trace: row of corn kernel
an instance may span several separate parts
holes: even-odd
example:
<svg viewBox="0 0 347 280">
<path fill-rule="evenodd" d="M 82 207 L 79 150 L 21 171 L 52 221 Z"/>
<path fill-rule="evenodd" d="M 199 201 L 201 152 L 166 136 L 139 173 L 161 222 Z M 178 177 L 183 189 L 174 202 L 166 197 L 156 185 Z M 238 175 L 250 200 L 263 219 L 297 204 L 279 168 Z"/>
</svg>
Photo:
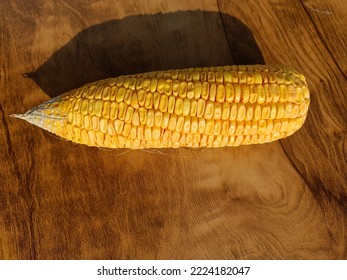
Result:
<svg viewBox="0 0 347 280">
<path fill-rule="evenodd" d="M 298 118 L 291 118 L 291 115 L 286 115 L 285 111 L 276 117 L 271 117 L 271 112 L 262 112 L 261 119 L 257 118 L 257 119 L 249 117 L 250 113 L 245 110 L 246 117 L 237 115 L 236 117 L 228 118 L 218 118 L 214 119 L 205 117 L 201 118 L 171 114 L 167 112 L 163 113 L 161 111 L 147 110 L 141 107 L 137 112 L 131 107 L 128 108 L 131 109 L 131 113 L 126 112 L 125 118 L 121 119 L 115 119 L 115 123 L 124 123 L 131 124 L 135 126 L 142 125 L 146 125 L 150 127 L 160 127 L 164 129 L 168 128 L 171 130 L 176 129 L 180 129 L 183 124 L 191 123 L 193 128 L 194 127 L 198 119 L 209 121 L 209 120 L 222 121 L 251 121 L 255 122 L 263 120 L 282 120 L 283 118 L 292 120 L 296 120 Z M 99 122 L 105 123 L 109 118 L 87 115 L 83 116 L 82 114 L 69 112 L 67 118 L 68 123 L 70 123 L 80 127 L 85 127 L 89 129 L 99 130 Z M 103 130 L 106 130 L 106 126 L 101 126 Z M 277 109 L 277 113 L 281 110 Z M 298 116 L 304 116 L 296 114 Z M 263 110 L 267 108 L 263 108 Z"/>
<path fill-rule="evenodd" d="M 89 88 L 93 90 L 88 95 L 103 95 L 106 97 L 109 93 L 103 90 L 106 86 L 114 86 L 123 87 L 127 89 L 138 90 L 142 88 L 149 91 L 150 87 L 154 92 L 159 84 L 159 88 L 163 88 L 166 80 L 175 80 L 189 82 L 199 82 L 235 83 L 262 84 L 272 83 L 285 84 L 294 84 L 295 86 L 299 86 L 305 83 L 305 78 L 294 70 L 287 68 L 282 68 L 277 66 L 269 67 L 262 65 L 253 65 L 251 66 L 237 66 L 215 67 L 193 68 L 182 70 L 174 70 L 144 73 L 133 75 L 107 79 L 95 82 L 85 86 L 80 90 L 75 92 L 76 96 L 80 97 L 82 93 Z"/>
<path fill-rule="evenodd" d="M 95 102 L 90 100 L 89 103 L 93 106 L 86 113 L 81 107 L 81 113 L 69 111 L 67 115 L 67 119 L 69 123 L 76 123 L 80 125 L 82 122 L 82 116 L 85 116 L 85 119 L 89 119 L 94 116 L 98 118 L 101 117 L 107 119 L 118 120 L 135 125 L 144 124 L 151 126 L 166 127 L 171 119 L 177 119 L 178 116 L 187 117 L 195 117 L 208 119 L 223 120 L 252 121 L 257 121 L 261 119 L 279 119 L 286 118 L 293 119 L 307 114 L 307 104 L 303 102 L 300 106 L 290 103 L 281 103 L 264 105 L 240 104 L 235 104 L 213 102 L 201 100 L 191 100 L 185 99 L 180 102 L 176 102 L 175 108 L 163 112 L 159 110 L 147 109 L 143 107 L 136 110 L 131 106 L 128 106 L 123 102 L 119 104 L 115 102 L 104 102 L 99 100 Z"/>
<path fill-rule="evenodd" d="M 133 138 L 122 135 L 111 135 L 105 134 L 99 131 L 90 131 L 67 125 L 67 136 L 71 139 L 89 145 L 94 145 L 118 148 L 151 148 L 174 147 L 184 146 L 189 147 L 213 147 L 236 146 L 243 144 L 249 144 L 264 143 L 288 136 L 291 132 L 277 132 L 267 135 L 263 134 L 245 135 L 213 135 L 171 132 L 167 131 L 164 133 L 162 139 L 150 136 L 153 131 L 146 131 L 144 138 Z"/>
<path fill-rule="evenodd" d="M 173 80 L 189 82 L 230 83 L 264 84 L 269 83 L 288 84 L 286 85 L 293 84 L 297 86 L 304 84 L 305 80 L 301 76 L 283 72 L 265 72 L 237 71 L 220 71 L 216 72 L 212 71 L 194 71 L 178 70 L 180 71 L 162 72 L 158 72 L 154 75 L 149 75 L 143 74 L 139 77 L 124 76 L 118 77 L 115 83 L 117 86 L 121 86 L 132 89 L 138 89 L 142 88 L 142 83 L 146 88 L 149 84 L 149 81 L 155 81 L 159 85 L 167 80 Z"/>
<path fill-rule="evenodd" d="M 155 78 L 149 79 L 137 78 L 131 78 L 136 80 L 136 83 L 134 87 L 128 87 L 117 82 L 117 88 L 123 88 L 124 91 L 129 90 L 138 90 L 142 89 L 146 91 L 164 93 L 168 95 L 172 94 L 176 96 L 195 98 L 204 97 L 204 91 L 208 93 L 208 89 L 204 89 L 210 85 L 212 92 L 216 92 L 217 85 L 218 86 L 231 84 L 230 85 L 238 86 L 246 84 L 249 86 L 254 85 L 273 85 L 273 84 L 286 86 L 291 84 L 294 88 L 303 85 L 303 82 L 298 78 L 287 75 L 287 76 L 279 73 L 275 74 L 271 73 L 260 73 L 250 75 L 247 73 L 232 76 L 232 73 L 226 72 L 220 75 L 219 79 L 212 75 L 206 75 L 211 78 L 206 80 L 202 78 L 196 81 L 171 79 L 159 79 Z M 100 94 L 95 94 L 94 87 L 92 91 L 87 91 L 83 94 L 89 98 L 96 97 L 110 98 L 112 92 L 108 89 L 97 92 Z M 117 95 L 125 94 L 121 92 Z M 198 74 L 202 76 L 202 73 Z"/>
<path fill-rule="evenodd" d="M 218 120 L 193 117 L 172 115 L 163 120 L 162 116 L 155 115 L 152 122 L 147 122 L 144 124 L 125 122 L 118 119 L 114 121 L 109 119 L 96 117 L 97 116 L 84 116 L 78 113 L 76 113 L 67 119 L 68 124 L 78 127 L 110 134 L 122 134 L 127 137 L 132 129 L 138 128 L 141 129 L 145 126 L 147 128 L 152 128 L 160 134 L 162 130 L 181 132 L 188 133 L 187 132 L 211 135 L 218 135 L 219 134 L 226 135 L 237 134 L 235 135 L 263 133 L 269 134 L 275 131 L 285 132 L 299 128 L 301 126 L 303 118 L 301 117 L 293 119 L 283 119 L 251 121 L 233 121 L 216 119 Z M 135 137 L 142 137 L 135 130 Z"/>
<path fill-rule="evenodd" d="M 193 99 L 200 99 L 214 101 L 221 103 L 227 102 L 244 103 L 256 103 L 285 102 L 293 102 L 299 104 L 309 99 L 309 93 L 306 86 L 300 87 L 273 84 L 269 85 L 259 85 L 237 84 L 233 85 L 229 83 L 225 84 L 207 83 L 192 83 L 180 82 L 174 87 L 171 95 L 164 94 L 158 91 L 148 92 L 143 89 L 135 91 L 129 89 L 113 87 L 112 88 L 106 87 L 102 90 L 105 93 L 113 92 L 112 96 L 108 95 L 102 96 L 96 96 L 88 93 L 93 90 L 91 89 L 82 94 L 86 106 L 88 99 L 93 100 L 98 100 L 123 102 L 136 108 L 143 106 L 157 109 L 160 105 L 161 109 L 175 102 L 175 97 Z M 67 112 L 72 107 L 79 106 L 82 99 L 75 97 L 69 100 L 67 99 L 63 102 L 62 109 Z"/>
</svg>

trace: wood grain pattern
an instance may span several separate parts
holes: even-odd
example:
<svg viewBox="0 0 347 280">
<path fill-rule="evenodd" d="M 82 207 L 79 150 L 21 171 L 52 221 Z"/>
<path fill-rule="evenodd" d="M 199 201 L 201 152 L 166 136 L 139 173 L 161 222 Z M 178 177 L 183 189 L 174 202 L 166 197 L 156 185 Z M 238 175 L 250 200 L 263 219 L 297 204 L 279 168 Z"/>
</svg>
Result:
<svg viewBox="0 0 347 280">
<path fill-rule="evenodd" d="M 0 95 L 0 259 L 335 259 L 347 259 L 347 171 L 346 26 L 343 20 L 347 10 L 342 1 L 323 0 L 187 1 L 111 1 L 14 1 L 5 0 L 0 3 Z M 289 138 L 270 144 L 230 148 L 194 150 L 190 149 L 135 151 L 109 151 L 77 145 L 61 140 L 27 123 L 9 118 L 11 113 L 20 113 L 78 84 L 111 74 L 133 73 L 140 70 L 196 66 L 196 64 L 258 63 L 264 61 L 269 64 L 276 63 L 287 64 L 305 73 L 311 90 L 312 101 L 307 121 L 301 130 Z M 162 42 L 156 43 L 157 36 L 165 36 Z M 31 73 L 32 79 L 23 77 L 23 73 Z M 151 50 L 158 46 L 158 52 Z"/>
</svg>

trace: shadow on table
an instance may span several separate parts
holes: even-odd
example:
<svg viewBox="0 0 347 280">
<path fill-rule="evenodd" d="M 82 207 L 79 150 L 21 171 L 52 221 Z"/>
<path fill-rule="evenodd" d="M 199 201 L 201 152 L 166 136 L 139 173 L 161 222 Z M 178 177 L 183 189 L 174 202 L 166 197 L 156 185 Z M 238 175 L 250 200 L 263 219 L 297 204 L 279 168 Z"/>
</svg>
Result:
<svg viewBox="0 0 347 280">
<path fill-rule="evenodd" d="M 202 11 L 187 11 L 162 14 L 130 16 L 123 19 L 108 21 L 88 28 L 78 34 L 68 43 L 56 52 L 42 65 L 35 71 L 25 75 L 31 78 L 52 98 L 64 92 L 96 80 L 119 75 L 158 70 L 204 66 L 214 66 L 232 64 L 263 64 L 264 60 L 251 32 L 247 27 L 236 18 L 226 14 Z"/>
</svg>

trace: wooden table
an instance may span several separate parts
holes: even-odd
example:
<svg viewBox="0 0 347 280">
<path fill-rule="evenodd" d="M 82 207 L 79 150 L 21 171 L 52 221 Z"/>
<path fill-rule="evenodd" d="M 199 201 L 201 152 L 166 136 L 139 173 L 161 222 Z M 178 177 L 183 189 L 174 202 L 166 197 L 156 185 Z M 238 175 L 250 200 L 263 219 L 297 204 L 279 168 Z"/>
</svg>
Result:
<svg viewBox="0 0 347 280">
<path fill-rule="evenodd" d="M 184 1 L 116 1 L 106 0 L 36 1 L 2 0 L 0 7 L 0 258 L 5 259 L 333 259 L 347 259 L 347 81 L 347 7 L 342 0 L 324 0 Z M 111 151 L 88 147 L 61 140 L 26 122 L 8 117 L 14 113 L 22 113 L 43 101 L 86 82 L 109 76 L 162 69 L 231 64 L 251 64 L 255 63 L 280 64 L 291 66 L 306 74 L 312 97 L 308 118 L 302 129 L 289 138 L 269 144 L 217 149 L 186 149 L 135 151 Z"/>
</svg>

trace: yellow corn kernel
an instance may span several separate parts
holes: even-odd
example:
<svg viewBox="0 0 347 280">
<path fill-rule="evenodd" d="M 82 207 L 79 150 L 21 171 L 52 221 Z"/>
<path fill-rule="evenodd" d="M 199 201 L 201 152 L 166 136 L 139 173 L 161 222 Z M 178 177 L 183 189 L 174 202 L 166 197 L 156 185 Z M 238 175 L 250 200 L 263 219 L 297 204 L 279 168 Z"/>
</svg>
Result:
<svg viewBox="0 0 347 280">
<path fill-rule="evenodd" d="M 139 125 L 137 128 L 137 137 L 139 141 L 140 139 L 140 141 L 144 139 L 144 125 Z"/>
<path fill-rule="evenodd" d="M 126 91 L 127 90 L 123 87 L 119 88 L 117 93 L 116 100 L 118 102 L 122 102 L 124 98 Z"/>
<path fill-rule="evenodd" d="M 81 129 L 80 135 L 81 137 L 81 141 L 86 144 L 88 144 L 89 140 L 88 132 L 84 129 Z"/>
<path fill-rule="evenodd" d="M 178 97 L 176 100 L 174 113 L 177 115 L 181 115 L 183 111 L 184 100 L 182 98 Z"/>
<path fill-rule="evenodd" d="M 183 101 L 183 104 L 182 113 L 184 116 L 188 116 L 190 113 L 190 100 L 189 98 L 185 98 Z"/>
<path fill-rule="evenodd" d="M 115 101 L 116 99 L 118 88 L 117 86 L 112 86 L 110 90 L 110 99 L 111 101 Z"/>
<path fill-rule="evenodd" d="M 133 114 L 135 110 L 133 107 L 129 106 L 128 106 L 125 114 L 125 118 L 124 119 L 126 123 L 130 123 L 132 120 Z"/>
<path fill-rule="evenodd" d="M 271 107 L 270 117 L 268 118 L 272 119 L 275 119 L 277 114 L 277 108 L 276 104 L 272 104 Z"/>
<path fill-rule="evenodd" d="M 199 99 L 197 103 L 197 117 L 202 117 L 204 115 L 205 111 L 205 100 L 201 99 Z"/>
<path fill-rule="evenodd" d="M 151 109 L 147 111 L 147 115 L 146 124 L 148 127 L 153 127 L 154 125 L 154 111 L 155 110 Z"/>
<path fill-rule="evenodd" d="M 195 71 L 192 73 L 193 82 L 194 81 L 195 82 L 200 80 L 200 73 Z"/>
<path fill-rule="evenodd" d="M 88 113 L 89 115 L 93 115 L 94 113 L 94 106 L 95 100 L 91 99 L 88 103 L 89 103 L 88 108 Z"/>
<path fill-rule="evenodd" d="M 166 112 L 168 108 L 168 96 L 166 95 L 162 95 L 160 98 L 159 104 L 159 108 L 162 112 Z"/>
<path fill-rule="evenodd" d="M 222 111 L 222 107 L 220 103 L 216 102 L 214 104 L 213 119 L 217 120 L 221 119 Z"/>
<path fill-rule="evenodd" d="M 265 103 L 270 103 L 272 100 L 272 94 L 271 96 L 270 88 L 269 84 L 264 84 L 263 87 L 265 94 Z"/>
<path fill-rule="evenodd" d="M 255 135 L 257 133 L 258 129 L 258 122 L 256 121 L 251 121 L 251 124 L 250 135 Z"/>
<path fill-rule="evenodd" d="M 125 102 L 121 102 L 120 104 L 119 102 L 118 109 L 118 118 L 122 120 L 124 120 L 126 112 L 127 106 Z"/>
<path fill-rule="evenodd" d="M 255 106 L 250 104 L 246 106 L 246 108 L 245 121 L 249 121 L 253 119 L 254 107 Z"/>
<path fill-rule="evenodd" d="M 270 92 L 272 97 L 272 101 L 273 103 L 277 103 L 280 97 L 280 90 L 278 85 L 276 84 L 271 84 L 270 87 Z"/>
<path fill-rule="evenodd" d="M 209 83 L 207 82 L 203 82 L 202 84 L 202 88 L 201 97 L 203 100 L 207 100 L 209 97 Z"/>
<path fill-rule="evenodd" d="M 173 114 L 170 117 L 168 127 L 169 130 L 172 131 L 175 129 L 177 121 L 177 115 Z"/>
<path fill-rule="evenodd" d="M 215 74 L 215 78 L 217 83 L 223 83 L 223 73 L 219 71 L 218 70 Z"/>
<path fill-rule="evenodd" d="M 285 103 L 285 107 L 284 118 L 290 118 L 290 117 L 292 113 L 293 106 L 292 103 Z"/>
<path fill-rule="evenodd" d="M 190 126 L 191 133 L 196 134 L 198 130 L 198 119 L 195 117 L 194 116 L 191 120 L 191 128 Z"/>
<path fill-rule="evenodd" d="M 213 119 L 209 119 L 206 121 L 206 125 L 205 132 L 203 132 L 207 135 L 212 135 L 214 130 L 214 121 Z"/>
<path fill-rule="evenodd" d="M 158 80 L 159 79 L 154 78 L 152 80 L 151 78 L 149 89 L 150 87 L 150 91 L 153 93 L 157 90 Z"/>
<path fill-rule="evenodd" d="M 174 80 L 172 86 L 172 94 L 177 97 L 179 92 L 180 84 L 181 83 L 177 80 Z"/>
<path fill-rule="evenodd" d="M 154 92 L 153 97 L 153 105 L 154 109 L 158 109 L 159 108 L 159 104 L 161 95 L 159 92 Z"/>
<path fill-rule="evenodd" d="M 201 134 L 205 133 L 206 125 L 206 120 L 203 118 L 199 118 L 198 121 L 198 133 Z"/>
<path fill-rule="evenodd" d="M 277 110 L 276 119 L 282 119 L 284 116 L 285 111 L 284 106 L 284 104 L 282 103 L 278 103 L 277 106 Z"/>
<path fill-rule="evenodd" d="M 168 107 L 167 111 L 170 113 L 173 113 L 175 108 L 175 103 L 176 99 L 175 96 L 171 95 L 170 97 L 169 95 L 168 102 Z"/>
<path fill-rule="evenodd" d="M 208 72 L 207 77 L 208 82 L 210 83 L 215 82 L 215 73 L 213 72 Z"/>
<path fill-rule="evenodd" d="M 137 130 L 135 126 L 131 126 L 129 134 L 129 139 L 137 139 Z"/>
<path fill-rule="evenodd" d="M 116 133 L 114 126 L 111 122 L 108 122 L 107 127 L 107 134 L 111 135 L 115 135 Z"/>
<path fill-rule="evenodd" d="M 129 123 L 125 123 L 123 129 L 122 135 L 126 137 L 128 137 L 130 133 L 131 128 L 131 124 Z"/>
<path fill-rule="evenodd" d="M 226 101 L 229 102 L 229 103 L 234 101 L 234 95 L 235 97 L 234 89 L 233 85 L 229 83 L 228 82 L 225 86 Z"/>
<path fill-rule="evenodd" d="M 282 119 L 281 121 L 281 125 L 280 132 L 285 132 L 287 131 L 287 127 L 289 123 L 288 120 L 289 119 Z"/>
<path fill-rule="evenodd" d="M 161 134 L 161 129 L 158 127 L 154 127 L 152 131 L 152 136 L 153 140 L 156 140 L 160 138 Z"/>
<path fill-rule="evenodd" d="M 223 73 L 224 83 L 231 83 L 232 81 L 231 73 L 230 71 L 226 71 L 224 72 Z"/>
<path fill-rule="evenodd" d="M 85 97 L 89 99 L 93 99 L 95 95 L 96 87 L 94 84 L 93 86 L 92 86 L 86 91 L 85 96 Z"/>
<path fill-rule="evenodd" d="M 307 113 L 308 105 L 305 103 L 301 103 L 299 106 L 299 111 L 300 111 L 299 115 L 302 116 L 306 114 Z"/>
<path fill-rule="evenodd" d="M 162 118 L 161 127 L 162 129 L 166 129 L 168 127 L 170 118 L 170 114 L 168 112 L 164 112 Z"/>
<path fill-rule="evenodd" d="M 159 79 L 157 87 L 157 92 L 162 93 L 164 92 L 165 80 L 163 79 Z"/>
<path fill-rule="evenodd" d="M 225 88 L 223 84 L 218 84 L 217 89 L 216 100 L 221 103 L 223 103 L 225 100 Z"/>
<path fill-rule="evenodd" d="M 202 89 L 202 84 L 201 82 L 197 82 L 195 83 L 194 92 L 194 97 L 195 99 L 199 99 L 201 97 Z"/>
<path fill-rule="evenodd" d="M 124 76 L 123 87 L 127 89 L 128 87 L 129 89 L 129 85 L 131 78 L 128 76 L 126 76 L 125 78 Z"/>
<path fill-rule="evenodd" d="M 184 81 L 180 83 L 179 91 L 178 95 L 182 98 L 185 98 L 187 93 L 187 82 Z"/>
<path fill-rule="evenodd" d="M 83 115 L 87 115 L 88 113 L 88 106 L 89 100 L 87 99 L 83 99 L 83 101 L 82 101 L 80 110 Z"/>
<path fill-rule="evenodd" d="M 92 116 L 91 120 L 92 122 L 92 127 L 94 131 L 98 131 L 99 129 L 99 118 L 96 116 Z"/>
<path fill-rule="evenodd" d="M 76 127 L 81 127 L 82 125 L 82 115 L 78 113 L 74 113 L 73 125 L 78 126 Z"/>
<path fill-rule="evenodd" d="M 96 116 L 101 117 L 103 104 L 104 103 L 103 100 L 96 100 L 96 102 L 94 104 L 94 109 L 93 111 Z"/>
<path fill-rule="evenodd" d="M 163 117 L 163 113 L 160 111 L 156 111 L 154 115 L 154 127 L 160 127 L 162 123 Z"/>
<path fill-rule="evenodd" d="M 259 120 L 258 125 L 258 134 L 264 134 L 266 130 L 266 120 Z"/>
<path fill-rule="evenodd" d="M 172 132 L 170 131 L 165 131 L 163 134 L 163 141 L 166 142 L 170 142 L 171 140 Z"/>
<path fill-rule="evenodd" d="M 211 101 L 215 101 L 216 97 L 217 90 L 217 86 L 216 83 L 212 83 L 210 84 L 209 93 L 209 100 Z"/>
<path fill-rule="evenodd" d="M 147 116 L 147 109 L 143 107 L 141 107 L 141 109 L 140 107 L 138 111 L 139 115 L 139 119 L 141 124 L 146 124 Z"/>
<path fill-rule="evenodd" d="M 229 120 L 233 120 L 232 121 L 236 119 L 237 115 L 237 113 L 238 105 L 236 103 L 232 103 L 231 105 L 230 112 Z"/>
<path fill-rule="evenodd" d="M 147 142 L 148 141 L 152 140 L 152 131 L 151 127 L 145 126 L 144 131 L 144 138 Z"/>
<path fill-rule="evenodd" d="M 101 99 L 106 100 L 110 100 L 110 87 L 106 86 L 102 91 Z"/>
<path fill-rule="evenodd" d="M 147 93 L 145 103 L 145 108 L 150 109 L 154 108 L 153 107 L 153 94 L 151 93 Z"/>
<path fill-rule="evenodd" d="M 132 92 L 130 103 L 130 104 L 133 108 L 137 109 L 139 108 L 138 97 L 136 92 Z"/>
<path fill-rule="evenodd" d="M 186 116 L 184 119 L 183 130 L 184 133 L 186 133 L 190 132 L 191 126 L 191 122 L 190 117 Z"/>
<path fill-rule="evenodd" d="M 228 102 L 223 102 L 222 105 L 222 113 L 221 118 L 222 120 L 226 120 L 229 119 L 230 111 L 230 106 Z"/>
<path fill-rule="evenodd" d="M 241 86 L 240 84 L 236 84 L 235 86 L 234 84 L 234 101 L 235 103 L 239 103 L 241 98 Z"/>
<path fill-rule="evenodd" d="M 84 115 L 83 121 L 83 125 L 85 129 L 90 130 L 92 129 L 92 122 L 91 117 L 90 115 L 86 115 L 85 117 Z"/>
<path fill-rule="evenodd" d="M 297 104 L 293 104 L 295 105 L 291 105 L 293 106 L 292 109 L 291 113 L 290 118 L 294 118 L 293 119 L 297 117 L 299 113 L 299 106 Z"/>
<path fill-rule="evenodd" d="M 207 119 L 211 119 L 213 117 L 214 107 L 214 103 L 211 101 L 207 101 L 205 109 L 204 117 Z"/>
<path fill-rule="evenodd" d="M 138 90 L 142 89 L 144 80 L 143 78 L 140 78 L 136 80 L 136 82 L 135 89 Z"/>
<path fill-rule="evenodd" d="M 235 71 L 231 71 L 232 81 L 232 83 L 238 83 L 239 81 L 238 73 Z"/>
<path fill-rule="evenodd" d="M 143 107 L 145 105 L 146 95 L 146 91 L 143 89 L 141 89 L 137 91 L 137 100 L 140 107 Z"/>
<path fill-rule="evenodd" d="M 101 87 L 97 87 L 95 91 L 94 98 L 95 99 L 101 99 L 102 92 L 102 88 Z"/>
<path fill-rule="evenodd" d="M 177 132 L 181 132 L 183 128 L 184 122 L 184 117 L 182 116 L 178 116 L 176 125 L 175 130 Z"/>
<path fill-rule="evenodd" d="M 295 102 L 296 97 L 297 93 L 296 92 L 296 88 L 292 85 L 288 85 L 287 88 L 287 97 L 289 102 Z"/>
<path fill-rule="evenodd" d="M 96 140 L 95 133 L 94 131 L 90 130 L 88 130 L 88 134 L 89 142 L 90 145 L 95 145 Z"/>
<path fill-rule="evenodd" d="M 254 109 L 253 118 L 254 121 L 257 121 L 261 119 L 262 109 L 262 107 L 258 104 L 257 104 Z"/>
<path fill-rule="evenodd" d="M 216 119 L 218 120 L 214 120 L 214 126 L 213 133 L 214 135 L 218 135 L 222 136 L 220 135 L 221 133 L 222 123 L 220 119 Z"/>
<path fill-rule="evenodd" d="M 244 128 L 244 122 L 242 121 L 238 121 L 237 120 L 236 125 L 235 135 L 238 136 L 242 135 Z"/>
<path fill-rule="evenodd" d="M 256 86 L 257 98 L 257 103 L 259 104 L 263 104 L 265 101 L 266 96 L 265 91 L 263 87 L 264 86 L 258 85 Z"/>
<path fill-rule="evenodd" d="M 179 141 L 180 137 L 180 133 L 175 131 L 175 132 L 172 133 L 172 142 L 174 142 L 174 143 Z"/>
<path fill-rule="evenodd" d="M 99 128 L 101 132 L 106 133 L 108 124 L 108 119 L 104 118 L 100 118 L 100 121 Z"/>
<path fill-rule="evenodd" d="M 190 101 L 190 116 L 196 116 L 197 112 L 197 100 L 193 99 Z"/>
<path fill-rule="evenodd" d="M 115 120 L 114 125 L 116 133 L 119 134 L 122 132 L 124 124 L 124 122 L 120 120 Z"/>
<path fill-rule="evenodd" d="M 270 107 L 270 105 L 266 105 L 262 107 L 261 119 L 269 119 L 270 117 L 271 112 Z"/>
<path fill-rule="evenodd" d="M 187 85 L 187 97 L 190 99 L 194 98 L 194 84 L 193 82 L 189 82 Z"/>
<path fill-rule="evenodd" d="M 107 118 L 111 117 L 110 116 L 110 108 L 111 102 L 109 101 L 105 101 L 103 105 L 102 114 L 101 113 L 102 117 Z"/>
</svg>

